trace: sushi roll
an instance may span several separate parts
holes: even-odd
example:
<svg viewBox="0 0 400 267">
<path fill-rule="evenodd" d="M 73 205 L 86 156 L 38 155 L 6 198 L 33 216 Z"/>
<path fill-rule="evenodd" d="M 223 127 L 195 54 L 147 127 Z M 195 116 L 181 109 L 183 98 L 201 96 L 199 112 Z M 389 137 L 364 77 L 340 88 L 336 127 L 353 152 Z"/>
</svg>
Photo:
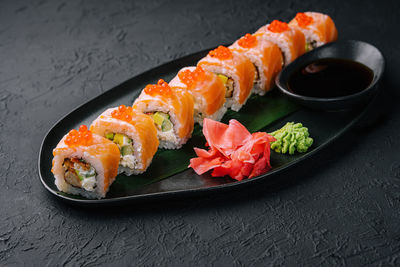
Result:
<svg viewBox="0 0 400 267">
<path fill-rule="evenodd" d="M 157 138 L 157 131 L 152 119 L 148 116 L 134 111 L 132 107 L 128 107 L 122 105 L 117 108 L 110 108 L 105 111 L 94 121 L 90 127 L 90 130 L 94 133 L 103 136 L 117 144 L 117 145 L 120 150 L 119 173 L 123 172 L 128 175 L 139 174 L 145 172 L 158 148 L 159 142 Z"/>
<path fill-rule="evenodd" d="M 193 117 L 194 113 L 194 103 L 193 98 L 190 93 L 185 90 L 178 88 L 171 88 L 165 80 L 160 79 L 157 84 L 151 84 L 147 85 L 133 104 L 133 109 L 150 116 L 153 120 L 157 130 L 157 136 L 159 140 L 159 147 L 169 149 L 179 149 L 191 136 L 194 125 L 194 121 Z"/>
<path fill-rule="evenodd" d="M 255 34 L 257 36 L 261 36 L 266 40 L 270 41 L 278 45 L 283 55 L 284 59 L 284 64 L 285 66 L 292 62 L 298 57 L 305 53 L 305 39 L 304 35 L 298 28 L 294 27 L 290 27 L 287 23 L 275 20 L 271 23 L 266 25 L 257 30 Z"/>
<path fill-rule="evenodd" d="M 336 27 L 332 19 L 327 15 L 321 13 L 315 12 L 307 12 L 303 13 L 297 13 L 296 17 L 291 21 L 290 20 L 289 26 L 295 27 L 301 31 L 302 31 L 305 36 L 306 40 L 306 46 L 305 50 L 309 51 L 317 47 L 337 40 L 338 34 Z"/>
<path fill-rule="evenodd" d="M 256 77 L 254 83 L 253 92 L 259 95 L 263 95 L 273 87 L 275 76 L 281 71 L 283 62 L 282 54 L 279 48 L 276 44 L 266 40 L 260 36 L 255 36 L 248 33 L 228 48 L 242 54 L 249 58 L 255 67 L 256 71 Z"/>
<path fill-rule="evenodd" d="M 241 107 L 245 104 L 249 96 L 250 96 L 256 74 L 256 71 L 254 66 L 249 59 L 245 56 L 236 52 L 232 51 L 228 48 L 220 45 L 219 47 L 209 52 L 208 55 L 199 61 L 197 65 L 204 69 L 217 74 L 223 81 L 226 87 L 226 101 L 225 106 L 235 111 L 239 111 Z"/>
<path fill-rule="evenodd" d="M 194 121 L 202 125 L 204 118 L 209 118 L 218 121 L 223 117 L 227 109 L 224 105 L 225 101 L 226 88 L 222 79 L 215 74 L 203 69 L 200 67 L 187 67 L 180 70 L 174 79 L 168 84 L 172 87 L 176 87 L 188 90 L 189 93 L 193 96 L 194 102 Z"/>
<path fill-rule="evenodd" d="M 94 134 L 83 124 L 78 131 L 74 129 L 64 136 L 53 151 L 52 171 L 55 177 L 55 183 L 58 189 L 63 192 L 81 196 L 92 199 L 104 198 L 110 186 L 113 182 L 118 172 L 118 165 L 120 158 L 120 152 L 117 145 L 111 141 L 101 136 Z"/>
</svg>

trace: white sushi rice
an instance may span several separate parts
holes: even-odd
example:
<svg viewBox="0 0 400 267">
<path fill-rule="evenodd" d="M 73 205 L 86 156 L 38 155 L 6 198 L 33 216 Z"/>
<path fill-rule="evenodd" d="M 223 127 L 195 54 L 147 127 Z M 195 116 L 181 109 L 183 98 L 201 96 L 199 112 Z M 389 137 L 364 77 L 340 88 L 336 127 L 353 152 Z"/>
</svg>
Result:
<svg viewBox="0 0 400 267">
<path fill-rule="evenodd" d="M 82 180 L 82 188 L 86 190 L 87 191 L 93 191 L 95 190 L 96 182 L 96 177 L 88 177 L 90 178 L 86 178 Z"/>
<path fill-rule="evenodd" d="M 136 169 L 139 164 L 137 159 L 136 156 L 132 155 L 121 155 L 120 160 L 120 165 L 123 167 L 127 167 L 131 169 Z"/>
<path fill-rule="evenodd" d="M 118 170 L 118 174 L 124 173 L 129 176 L 134 175 L 140 174 L 144 172 L 145 171 L 138 169 L 140 168 L 139 166 L 141 165 L 135 155 L 128 155 L 122 156 L 121 154 L 120 161 Z"/>
<path fill-rule="evenodd" d="M 179 142 L 179 141 L 176 134 L 175 134 L 173 129 L 170 130 L 165 132 L 158 130 L 158 136 L 160 143 L 159 147 L 167 149 L 175 149 L 176 144 L 180 143 Z"/>
</svg>

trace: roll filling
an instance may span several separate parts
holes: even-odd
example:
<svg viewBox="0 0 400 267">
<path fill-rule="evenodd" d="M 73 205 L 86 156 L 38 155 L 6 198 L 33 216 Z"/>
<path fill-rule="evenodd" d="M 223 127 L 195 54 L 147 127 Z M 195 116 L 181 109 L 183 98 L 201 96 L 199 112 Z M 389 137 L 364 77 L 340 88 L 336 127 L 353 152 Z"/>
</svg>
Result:
<svg viewBox="0 0 400 267">
<path fill-rule="evenodd" d="M 134 149 L 133 140 L 126 135 L 125 135 L 121 133 L 107 133 L 105 137 L 110 140 L 114 142 L 118 147 L 120 150 L 120 165 L 128 168 L 133 169 L 137 168 L 138 162 L 137 158 L 134 154 Z"/>
<path fill-rule="evenodd" d="M 228 77 L 222 74 L 217 74 L 218 76 L 223 82 L 226 88 L 226 91 L 225 98 L 230 98 L 233 96 L 234 88 L 235 90 L 234 81 L 231 77 Z"/>
<path fill-rule="evenodd" d="M 316 44 L 318 44 L 316 40 L 314 40 L 306 42 L 305 51 L 308 52 L 318 47 L 318 45 Z"/>
<path fill-rule="evenodd" d="M 66 158 L 63 163 L 63 167 L 65 172 L 64 175 L 64 180 L 70 185 L 78 188 L 82 188 L 87 191 L 94 191 L 97 185 L 96 178 L 96 172 L 93 166 L 82 159 L 74 158 Z"/>
<path fill-rule="evenodd" d="M 173 142 L 171 143 L 177 142 L 176 138 L 176 134 L 174 132 L 174 124 L 172 123 L 170 115 L 166 113 L 160 111 L 157 111 L 153 112 L 149 112 L 145 114 L 149 115 L 152 118 L 156 127 L 157 131 L 157 135 L 160 141 Z"/>
</svg>

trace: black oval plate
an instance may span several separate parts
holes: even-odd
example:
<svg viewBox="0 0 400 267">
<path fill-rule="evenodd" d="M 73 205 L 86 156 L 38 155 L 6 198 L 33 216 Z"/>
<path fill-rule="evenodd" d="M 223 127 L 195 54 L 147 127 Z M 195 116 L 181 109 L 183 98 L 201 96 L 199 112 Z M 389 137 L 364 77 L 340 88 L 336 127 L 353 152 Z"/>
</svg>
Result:
<svg viewBox="0 0 400 267">
<path fill-rule="evenodd" d="M 69 129 L 76 128 L 81 124 L 89 125 L 99 114 L 107 108 L 113 107 L 123 104 L 130 105 L 133 99 L 137 97 L 144 86 L 150 83 L 155 83 L 159 77 L 169 81 L 182 67 L 195 65 L 198 60 L 205 56 L 209 49 L 161 65 L 141 74 L 92 99 L 74 110 L 56 123 L 45 136 L 41 146 L 38 162 L 38 169 L 41 182 L 47 190 L 58 198 L 73 204 L 85 206 L 116 205 L 125 204 L 129 202 L 152 200 L 189 194 L 210 193 L 241 186 L 248 183 L 253 183 L 262 179 L 267 179 L 273 175 L 280 174 L 286 169 L 310 157 L 348 130 L 362 115 L 366 108 L 356 110 L 336 112 L 327 112 L 315 111 L 300 107 L 297 111 L 276 122 L 269 125 L 262 130 L 269 132 L 281 127 L 288 121 L 302 122 L 308 128 L 314 140 L 314 144 L 308 152 L 291 156 L 272 152 L 271 159 L 272 170 L 265 174 L 254 178 L 240 181 L 235 181 L 229 178 L 215 178 L 207 174 L 199 176 L 193 170 L 189 169 L 139 189 L 131 190 L 127 188 L 116 188 L 116 182 L 111 186 L 110 191 L 106 198 L 98 200 L 90 200 L 59 192 L 54 183 L 54 177 L 51 171 L 52 157 L 52 151 L 60 139 Z M 276 94 L 280 93 L 275 89 Z"/>
</svg>

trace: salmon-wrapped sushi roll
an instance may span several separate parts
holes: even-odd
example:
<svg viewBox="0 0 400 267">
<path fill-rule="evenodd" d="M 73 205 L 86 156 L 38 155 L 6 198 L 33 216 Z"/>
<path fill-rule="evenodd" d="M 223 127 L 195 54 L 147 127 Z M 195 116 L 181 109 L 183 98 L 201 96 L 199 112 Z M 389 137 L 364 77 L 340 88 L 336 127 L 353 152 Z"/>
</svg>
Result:
<svg viewBox="0 0 400 267">
<path fill-rule="evenodd" d="M 290 20 L 289 26 L 295 27 L 302 31 L 305 36 L 306 40 L 306 51 L 309 51 L 317 47 L 327 43 L 332 42 L 337 40 L 338 34 L 336 27 L 332 19 L 327 15 L 321 13 L 315 12 L 307 12 L 303 13 L 297 13 L 296 17 L 291 21 Z"/>
<path fill-rule="evenodd" d="M 194 121 L 193 117 L 194 113 L 194 103 L 193 98 L 190 93 L 185 90 L 178 88 L 171 88 L 165 80 L 160 79 L 156 85 L 148 84 L 135 101 L 133 105 L 133 109 L 146 114 L 152 118 L 157 129 L 157 136 L 160 142 L 159 147 L 169 149 L 179 149 L 191 136 L 194 125 Z"/>
<path fill-rule="evenodd" d="M 152 119 L 146 115 L 138 112 L 133 111 L 133 107 L 128 107 L 122 105 L 117 108 L 110 108 L 105 111 L 94 121 L 90 127 L 90 130 L 94 133 L 103 136 L 117 144 L 117 145 L 120 150 L 119 173 L 123 172 L 128 175 L 139 174 L 145 172 L 158 148 L 159 142 L 157 138 L 157 131 Z"/>
<path fill-rule="evenodd" d="M 240 53 L 248 57 L 255 67 L 256 71 L 256 77 L 254 83 L 253 92 L 259 95 L 263 95 L 273 87 L 275 76 L 281 71 L 283 62 L 282 54 L 279 48 L 276 44 L 266 40 L 260 36 L 255 36 L 248 33 L 233 44 L 229 48 L 233 51 Z"/>
<path fill-rule="evenodd" d="M 218 121 L 223 117 L 227 109 L 224 105 L 225 101 L 226 88 L 221 78 L 215 74 L 203 69 L 200 67 L 185 67 L 179 71 L 175 78 L 169 83 L 170 86 L 185 89 L 193 96 L 194 102 L 194 121 L 202 125 L 204 118 L 209 118 Z"/>
<path fill-rule="evenodd" d="M 292 62 L 298 57 L 305 53 L 305 39 L 304 35 L 298 28 L 294 27 L 290 27 L 287 23 L 275 20 L 271 23 L 266 25 L 260 28 L 255 34 L 256 36 L 260 35 L 263 38 L 269 41 L 273 42 L 278 45 L 284 57 L 284 64 L 285 66 Z"/>
<path fill-rule="evenodd" d="M 246 102 L 251 93 L 256 73 L 254 66 L 248 58 L 236 52 L 231 51 L 228 47 L 220 46 L 218 48 L 209 52 L 207 56 L 202 59 L 197 64 L 203 68 L 220 76 L 226 87 L 226 102 L 225 106 L 235 111 L 239 111 L 240 109 Z"/>
<path fill-rule="evenodd" d="M 82 196 L 93 199 L 97 198 L 99 199 L 105 197 L 118 172 L 118 165 L 120 158 L 120 152 L 117 145 L 111 141 L 101 136 L 94 134 L 83 124 L 78 130 L 71 130 L 68 134 L 64 136 L 53 151 L 54 157 L 52 163 L 53 164 L 52 171 L 55 177 L 55 183 L 58 189 L 63 192 Z"/>
</svg>

